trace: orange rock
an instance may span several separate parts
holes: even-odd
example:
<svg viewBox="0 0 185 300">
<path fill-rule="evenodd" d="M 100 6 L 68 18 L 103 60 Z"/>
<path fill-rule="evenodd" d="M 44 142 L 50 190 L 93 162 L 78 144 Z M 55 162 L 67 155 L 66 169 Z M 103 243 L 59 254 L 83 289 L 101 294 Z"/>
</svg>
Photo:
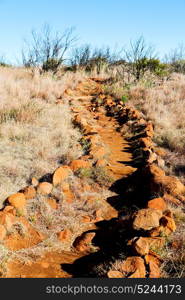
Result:
<svg viewBox="0 0 185 300">
<path fill-rule="evenodd" d="M 133 274 L 128 277 L 130 278 L 145 278 L 146 274 L 145 265 L 144 266 L 144 261 L 141 257 L 135 256 L 131 256 L 133 257 L 129 257 L 122 263 L 121 267 L 121 271 L 127 275 L 132 273 Z"/>
<path fill-rule="evenodd" d="M 37 192 L 44 195 L 46 194 L 50 194 L 52 190 L 53 187 L 51 183 L 47 182 L 43 182 L 39 183 L 39 184 L 37 188 Z"/>
<path fill-rule="evenodd" d="M 46 199 L 46 200 L 48 204 L 49 204 L 52 209 L 57 209 L 58 207 L 58 205 L 55 199 L 53 198 L 50 198 Z"/>
<path fill-rule="evenodd" d="M 149 201 L 148 202 L 147 207 L 150 208 L 151 208 L 163 211 L 167 208 L 166 202 L 162 199 L 164 198 L 155 198 Z"/>
<path fill-rule="evenodd" d="M 71 232 L 69 229 L 66 229 L 62 231 L 57 234 L 58 240 L 62 242 L 69 242 L 71 238 L 72 233 Z"/>
<path fill-rule="evenodd" d="M 12 213 L 10 214 L 16 215 L 16 210 L 13 206 L 9 205 L 5 207 L 3 211 L 4 213 L 8 212 L 6 213 Z"/>
<path fill-rule="evenodd" d="M 107 272 L 107 277 L 110 278 L 123 278 L 123 274 L 121 272 L 117 271 L 115 271 L 111 270 Z"/>
<path fill-rule="evenodd" d="M 94 210 L 93 217 L 92 221 L 93 223 L 98 222 L 102 220 L 103 220 L 102 214 L 102 210 L 101 209 L 97 209 L 95 212 Z M 92 204 L 94 202 L 93 200 Z"/>
<path fill-rule="evenodd" d="M 162 261 L 161 260 L 161 259 L 154 255 L 149 253 L 149 255 L 148 253 L 145 257 L 145 261 L 147 265 L 148 264 L 151 262 L 154 262 L 155 264 L 160 265 Z"/>
<path fill-rule="evenodd" d="M 81 168 L 90 168 L 91 166 L 89 162 L 81 159 L 77 160 L 73 160 L 71 164 L 70 163 L 70 167 L 74 172 Z"/>
<path fill-rule="evenodd" d="M 24 193 L 26 199 L 32 199 L 36 196 L 36 192 L 35 188 L 31 186 L 28 186 L 26 187 L 22 190 L 20 192 Z"/>
<path fill-rule="evenodd" d="M 163 247 L 165 243 L 165 239 L 162 237 L 140 237 L 140 238 L 133 242 L 133 248 L 136 253 L 142 256 L 145 255 L 147 255 L 149 252 L 150 248 L 161 248 Z"/>
<path fill-rule="evenodd" d="M 80 236 L 76 238 L 73 244 L 73 245 L 76 249 L 76 250 L 81 252 L 86 251 L 88 250 L 89 246 L 93 239 L 95 235 L 95 232 L 91 232 L 89 233 L 84 233 Z"/>
<path fill-rule="evenodd" d="M 69 167 L 70 166 L 62 166 L 57 169 L 56 170 L 53 175 L 53 185 L 55 186 L 59 184 L 64 180 L 70 175 L 71 171 Z"/>
<path fill-rule="evenodd" d="M 25 195 L 22 193 L 17 193 L 15 194 L 14 194 L 9 197 L 8 198 L 8 202 L 13 206 L 18 209 L 22 209 L 21 208 L 25 207 L 26 203 Z"/>
<path fill-rule="evenodd" d="M 10 230 L 13 225 L 15 224 L 16 218 L 12 213 L 5 212 L 3 211 L 0 215 L 0 224 L 3 225 L 4 225 L 4 227 L 8 230 Z"/>
<path fill-rule="evenodd" d="M 6 235 L 6 230 L 4 226 L 2 225 L 0 225 L 0 241 L 4 240 L 4 239 Z"/>
<path fill-rule="evenodd" d="M 32 184 L 35 188 L 39 183 L 39 182 L 34 176 L 31 181 Z"/>
<path fill-rule="evenodd" d="M 149 230 L 151 229 L 159 226 L 159 221 L 162 216 L 162 212 L 158 210 L 150 208 L 145 208 L 147 209 L 142 209 L 136 212 L 133 216 L 134 217 L 133 224 L 133 229 L 138 230 L 142 229 L 145 230 Z"/>
<path fill-rule="evenodd" d="M 160 270 L 161 260 L 155 256 L 150 254 L 149 254 L 145 256 L 145 260 L 146 264 L 150 265 L 149 266 L 149 278 L 160 278 Z"/>
<path fill-rule="evenodd" d="M 161 178 L 165 176 L 165 172 L 160 168 L 156 165 L 154 164 L 153 164 L 149 166 L 149 170 L 151 174 L 155 177 L 157 177 Z"/>
<path fill-rule="evenodd" d="M 135 241 L 133 245 L 134 251 L 138 254 L 142 256 L 148 254 L 149 250 L 149 246 L 148 242 L 145 238 L 141 237 Z"/>
<path fill-rule="evenodd" d="M 160 268 L 155 262 L 151 261 L 150 263 L 149 261 L 149 278 L 160 278 Z"/>
</svg>

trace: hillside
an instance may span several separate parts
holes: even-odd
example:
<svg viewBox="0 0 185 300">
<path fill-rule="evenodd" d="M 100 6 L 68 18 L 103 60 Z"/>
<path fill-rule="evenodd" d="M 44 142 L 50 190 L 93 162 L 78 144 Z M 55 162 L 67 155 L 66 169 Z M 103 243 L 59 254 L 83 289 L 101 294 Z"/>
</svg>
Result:
<svg viewBox="0 0 185 300">
<path fill-rule="evenodd" d="M 140 82 L 115 94 L 115 82 L 106 74 L 93 77 L 82 71 L 54 75 L 49 73 L 39 74 L 37 70 L 13 68 L 0 68 L 1 81 L 0 86 L 1 105 L 0 110 L 1 175 L 0 250 L 1 263 L 0 267 L 1 277 L 5 278 L 16 277 L 20 278 L 43 277 L 127 277 L 131 278 L 184 277 L 185 273 L 184 266 L 184 203 L 185 199 L 184 172 L 184 118 L 182 112 L 185 99 L 184 76 L 175 74 L 168 80 L 150 87 Z"/>
</svg>

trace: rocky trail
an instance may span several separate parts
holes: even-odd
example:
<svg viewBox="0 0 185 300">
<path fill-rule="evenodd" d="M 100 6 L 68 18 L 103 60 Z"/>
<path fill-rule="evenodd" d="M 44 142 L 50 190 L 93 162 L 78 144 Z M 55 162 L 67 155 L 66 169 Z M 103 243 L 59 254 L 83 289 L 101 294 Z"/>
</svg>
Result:
<svg viewBox="0 0 185 300">
<path fill-rule="evenodd" d="M 163 261 L 160 254 L 166 243 L 166 238 L 177 229 L 172 214 L 167 205 L 170 201 L 176 204 L 184 201 L 184 186 L 174 177 L 166 176 L 161 167 L 163 163 L 163 151 L 155 147 L 152 141 L 154 132 L 152 123 L 145 120 L 138 111 L 103 93 L 102 86 L 104 82 L 99 79 L 86 79 L 74 90 L 66 90 L 64 99 L 68 99 L 73 116 L 74 125 L 79 127 L 83 136 L 79 144 L 84 148 L 84 155 L 77 160 L 61 164 L 58 169 L 40 180 L 33 178 L 31 184 L 16 194 L 10 196 L 5 202 L 5 206 L 0 213 L 0 238 L 6 250 L 0 265 L 1 277 L 53 277 L 160 277 L 160 267 Z M 43 219 L 40 209 L 33 215 L 33 209 L 37 200 L 37 195 L 42 195 L 49 205 L 54 219 L 60 221 L 48 225 L 47 230 L 43 229 Z M 58 231 L 55 227 L 59 226 L 64 209 L 60 201 L 59 193 L 62 193 L 64 208 L 72 206 L 77 207 L 77 211 L 81 211 L 84 207 L 85 213 L 71 216 L 74 227 L 70 229 L 70 222 Z M 94 181 L 87 181 L 93 175 Z M 85 205 L 91 208 L 90 213 Z M 61 100 L 57 105 L 63 105 Z M 52 247 L 53 240 L 56 246 Z M 116 261 L 120 262 L 115 266 Z"/>
</svg>

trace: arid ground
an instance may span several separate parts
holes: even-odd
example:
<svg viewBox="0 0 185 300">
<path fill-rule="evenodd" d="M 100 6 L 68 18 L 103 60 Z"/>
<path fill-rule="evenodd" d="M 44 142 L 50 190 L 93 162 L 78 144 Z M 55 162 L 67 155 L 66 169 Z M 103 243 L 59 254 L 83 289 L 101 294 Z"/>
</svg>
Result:
<svg viewBox="0 0 185 300">
<path fill-rule="evenodd" d="M 124 89 L 120 78 L 116 81 L 112 73 L 100 72 L 88 73 L 82 70 L 53 74 L 49 72 L 39 73 L 39 69 L 4 67 L 0 67 L 0 74 L 0 192 L 0 274 L 1 278 L 82 277 L 107 277 L 112 278 L 125 277 L 132 278 L 185 277 L 185 238 L 184 234 L 185 214 L 184 208 L 185 198 L 184 174 L 185 170 L 185 117 L 184 113 L 185 95 L 185 75 L 174 73 L 168 78 L 162 80 L 156 79 L 139 81 Z"/>
</svg>

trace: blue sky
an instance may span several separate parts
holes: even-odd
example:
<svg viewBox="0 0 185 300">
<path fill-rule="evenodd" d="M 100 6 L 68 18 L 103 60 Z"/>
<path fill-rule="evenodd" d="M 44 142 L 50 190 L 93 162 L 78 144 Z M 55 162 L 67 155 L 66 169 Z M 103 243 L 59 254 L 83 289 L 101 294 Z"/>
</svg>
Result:
<svg viewBox="0 0 185 300">
<path fill-rule="evenodd" d="M 63 31 L 67 27 L 76 26 L 76 33 L 80 38 L 79 43 L 90 43 L 95 46 L 109 45 L 112 47 L 119 46 L 121 47 L 129 43 L 129 39 L 134 39 L 142 34 L 148 42 L 153 44 L 161 55 L 176 47 L 180 43 L 185 43 L 185 0 L 36 0 L 0 0 L 0 57 L 2 54 L 10 61 L 15 61 L 15 57 L 19 57 L 20 52 L 22 45 L 23 38 L 29 35 L 32 28 L 36 28 L 40 29 L 45 22 L 49 23 L 54 29 Z"/>
</svg>

